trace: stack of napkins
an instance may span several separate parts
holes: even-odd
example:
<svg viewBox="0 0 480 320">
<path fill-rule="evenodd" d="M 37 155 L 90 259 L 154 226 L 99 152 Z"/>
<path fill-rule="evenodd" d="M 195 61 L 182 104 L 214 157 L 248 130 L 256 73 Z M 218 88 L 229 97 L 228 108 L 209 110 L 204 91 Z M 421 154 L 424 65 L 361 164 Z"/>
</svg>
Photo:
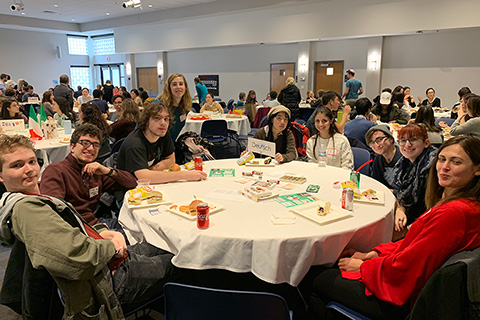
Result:
<svg viewBox="0 0 480 320">
<path fill-rule="evenodd" d="M 296 217 L 293 213 L 281 211 L 282 212 L 274 212 L 270 213 L 271 217 L 271 220 L 274 225 L 278 225 L 295 224 Z"/>
</svg>

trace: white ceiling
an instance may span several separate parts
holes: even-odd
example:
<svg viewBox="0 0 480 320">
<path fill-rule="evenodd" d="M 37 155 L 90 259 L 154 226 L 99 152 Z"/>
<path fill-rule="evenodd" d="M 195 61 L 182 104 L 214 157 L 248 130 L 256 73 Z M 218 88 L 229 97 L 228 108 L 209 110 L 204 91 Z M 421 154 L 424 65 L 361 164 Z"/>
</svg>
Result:
<svg viewBox="0 0 480 320">
<path fill-rule="evenodd" d="M 143 9 L 123 8 L 122 4 L 122 0 L 27 0 L 0 0 L 0 14 L 57 21 L 75 23 L 84 23 L 109 19 L 118 18 L 163 10 L 207 3 L 215 1 L 216 0 L 142 0 L 142 5 Z M 10 5 L 14 3 L 22 2 L 25 9 L 19 12 L 10 10 Z"/>
</svg>

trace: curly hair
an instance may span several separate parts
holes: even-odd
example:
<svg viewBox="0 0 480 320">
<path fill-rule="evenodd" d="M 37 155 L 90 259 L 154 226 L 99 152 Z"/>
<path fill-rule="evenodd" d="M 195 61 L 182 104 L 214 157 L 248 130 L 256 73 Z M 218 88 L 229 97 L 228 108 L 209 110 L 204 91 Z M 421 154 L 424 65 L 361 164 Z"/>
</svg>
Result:
<svg viewBox="0 0 480 320">
<path fill-rule="evenodd" d="M 99 142 L 103 141 L 103 136 L 102 132 L 99 128 L 94 125 L 90 123 L 84 123 L 76 128 L 71 137 L 70 142 L 71 145 L 75 145 L 77 143 L 81 136 L 89 135 L 89 136 L 98 138 Z"/>
<path fill-rule="evenodd" d="M 83 123 L 90 123 L 98 127 L 102 132 L 104 136 L 108 135 L 112 130 L 106 121 L 96 104 L 92 102 L 88 102 L 90 103 L 85 103 L 81 105 L 81 111 L 83 114 Z"/>
<path fill-rule="evenodd" d="M 162 102 L 153 102 L 155 103 L 151 103 L 144 107 L 144 109 L 138 121 L 138 128 L 143 131 L 146 129 L 150 118 L 156 115 L 161 112 L 166 111 L 168 112 L 170 120 L 170 124 L 172 123 L 173 115 L 169 108 Z"/>
</svg>

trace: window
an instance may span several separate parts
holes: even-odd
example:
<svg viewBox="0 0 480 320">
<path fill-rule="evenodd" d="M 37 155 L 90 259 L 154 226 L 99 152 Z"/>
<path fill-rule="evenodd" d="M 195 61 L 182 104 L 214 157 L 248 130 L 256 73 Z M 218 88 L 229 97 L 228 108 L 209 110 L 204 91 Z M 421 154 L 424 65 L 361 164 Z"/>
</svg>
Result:
<svg viewBox="0 0 480 320">
<path fill-rule="evenodd" d="M 88 52 L 87 37 L 73 36 L 67 36 L 68 42 L 69 54 L 74 55 L 88 55 Z"/>
<path fill-rule="evenodd" d="M 70 82 L 71 87 L 75 89 L 75 91 L 78 85 L 82 86 L 82 88 L 91 88 L 90 83 L 90 71 L 89 67 L 81 66 L 71 66 L 70 68 L 71 80 L 71 84 Z"/>
<path fill-rule="evenodd" d="M 115 43 L 113 35 L 107 35 L 105 36 L 94 36 L 92 37 L 93 41 L 94 55 L 100 55 L 115 54 Z"/>
</svg>

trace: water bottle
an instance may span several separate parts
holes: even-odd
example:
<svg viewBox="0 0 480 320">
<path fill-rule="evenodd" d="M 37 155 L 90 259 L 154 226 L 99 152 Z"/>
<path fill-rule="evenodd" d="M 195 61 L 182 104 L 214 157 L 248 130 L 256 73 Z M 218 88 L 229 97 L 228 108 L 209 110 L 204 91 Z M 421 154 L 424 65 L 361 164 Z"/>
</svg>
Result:
<svg viewBox="0 0 480 320">
<path fill-rule="evenodd" d="M 64 132 L 67 136 L 68 135 L 72 133 L 72 125 L 71 120 L 64 120 Z"/>
<path fill-rule="evenodd" d="M 326 145 L 322 143 L 320 146 L 318 154 L 318 166 L 321 167 L 326 167 L 326 160 L 327 154 L 326 149 Z"/>
</svg>

